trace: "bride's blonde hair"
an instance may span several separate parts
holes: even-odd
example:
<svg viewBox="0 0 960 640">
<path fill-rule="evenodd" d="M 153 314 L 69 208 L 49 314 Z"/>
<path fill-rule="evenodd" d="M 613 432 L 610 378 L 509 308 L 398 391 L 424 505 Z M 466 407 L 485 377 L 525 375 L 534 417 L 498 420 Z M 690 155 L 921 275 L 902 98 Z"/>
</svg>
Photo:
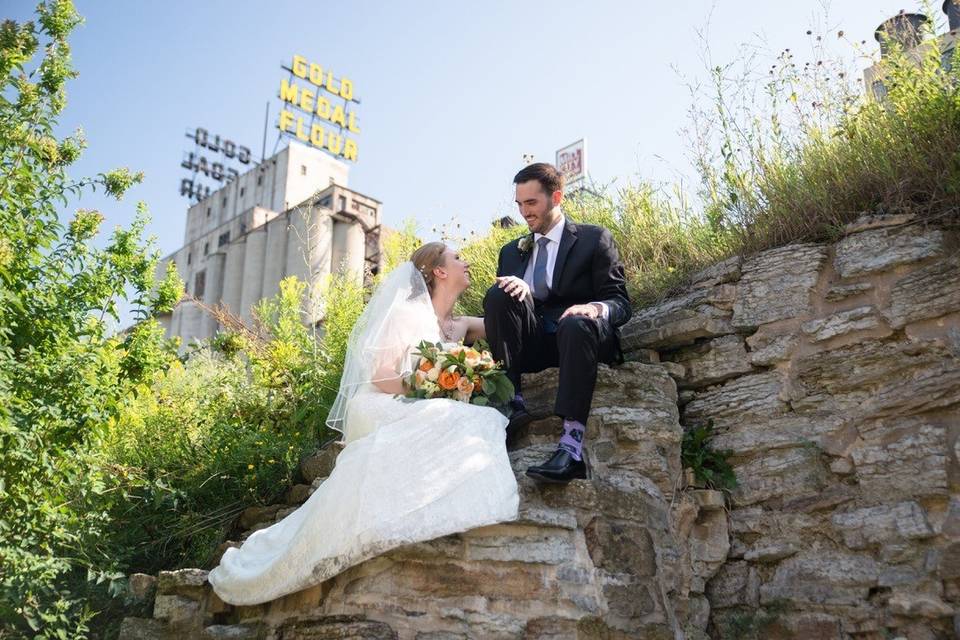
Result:
<svg viewBox="0 0 960 640">
<path fill-rule="evenodd" d="M 435 282 L 433 271 L 436 267 L 441 267 L 445 261 L 444 256 L 447 246 L 442 242 L 436 241 L 427 243 L 423 245 L 414 251 L 410 258 L 411 261 L 421 274 L 427 285 L 428 289 L 432 294 Z"/>
</svg>

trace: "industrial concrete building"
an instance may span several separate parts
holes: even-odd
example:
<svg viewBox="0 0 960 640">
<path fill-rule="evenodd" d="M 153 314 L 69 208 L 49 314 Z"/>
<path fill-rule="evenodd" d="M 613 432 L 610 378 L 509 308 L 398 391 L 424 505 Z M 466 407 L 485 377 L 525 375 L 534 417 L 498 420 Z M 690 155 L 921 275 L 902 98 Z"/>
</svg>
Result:
<svg viewBox="0 0 960 640">
<path fill-rule="evenodd" d="M 220 304 L 249 324 L 252 320 L 252 308 L 259 300 L 276 295 L 282 278 L 293 275 L 308 283 L 313 294 L 319 292 L 331 274 L 341 273 L 360 280 L 380 269 L 380 202 L 347 188 L 349 168 L 346 164 L 318 150 L 291 141 L 290 145 L 188 209 L 183 247 L 159 261 L 156 277 L 161 278 L 169 261 L 174 263 L 186 286 L 186 295 L 172 313 L 160 318 L 168 337 L 181 336 L 183 349 L 193 340 L 212 337 L 220 329 L 216 319 L 193 302 L 194 298 L 210 308 Z M 315 294 L 304 301 L 304 322 L 315 324 L 323 319 L 322 300 Z"/>
</svg>

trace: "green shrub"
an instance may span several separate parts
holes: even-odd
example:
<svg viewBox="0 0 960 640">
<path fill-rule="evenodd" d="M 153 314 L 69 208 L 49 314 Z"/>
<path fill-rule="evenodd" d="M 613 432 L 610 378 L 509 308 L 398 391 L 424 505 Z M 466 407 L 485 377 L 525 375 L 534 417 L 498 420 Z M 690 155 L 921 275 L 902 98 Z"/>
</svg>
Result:
<svg viewBox="0 0 960 640">
<path fill-rule="evenodd" d="M 686 429 L 683 435 L 681 446 L 681 461 L 684 468 L 692 470 L 696 481 L 706 487 L 712 489 L 729 491 L 737 487 L 737 480 L 733 469 L 727 460 L 733 453 L 728 450 L 715 450 L 712 445 L 712 440 L 715 435 L 711 421 L 706 424 L 694 426 Z"/>
<path fill-rule="evenodd" d="M 101 188 L 117 199 L 143 176 L 122 168 L 73 182 L 66 172 L 85 146 L 82 132 L 58 141 L 51 133 L 66 103 L 65 82 L 76 75 L 71 66 L 67 37 L 80 20 L 69 1 L 40 3 L 37 23 L 5 21 L 0 26 L 0 65 L 4 99 L 0 101 L 0 237 L 0 491 L 0 637 L 76 638 L 87 634 L 96 611 L 122 588 L 122 567 L 108 544 L 111 506 L 119 497 L 115 476 L 101 466 L 94 443 L 98 429 L 117 416 L 118 407 L 138 386 L 173 359 L 175 344 L 164 340 L 153 315 L 168 310 L 182 289 L 174 273 L 157 288 L 152 278 L 158 255 L 141 236 L 147 219 L 145 206 L 140 205 L 130 230 L 116 229 L 102 250 L 92 244 L 104 217 L 98 212 L 79 209 L 67 226 L 60 223 L 57 209 L 86 188 Z M 118 304 L 129 292 L 141 324 L 125 336 L 109 336 L 108 318 L 118 321 Z M 26 71 L 44 38 L 44 56 L 31 74 Z"/>
<path fill-rule="evenodd" d="M 400 229 L 396 230 L 385 231 L 382 240 L 384 272 L 388 272 L 401 263 L 409 259 L 415 249 L 423 243 L 419 237 L 416 221 L 411 218 L 404 220 Z"/>
<path fill-rule="evenodd" d="M 362 306 L 363 287 L 348 280 L 336 280 L 327 286 L 338 295 L 326 297 L 325 334 L 320 338 L 300 319 L 307 285 L 292 277 L 283 280 L 276 298 L 263 300 L 255 309 L 258 331 L 223 332 L 185 359 L 158 373 L 120 406 L 119 419 L 110 423 L 99 443 L 103 460 L 124 477 L 126 499 L 113 514 L 114 548 L 128 552 L 124 562 L 133 570 L 149 572 L 183 566 L 207 566 L 239 512 L 248 505 L 275 501 L 294 481 L 300 459 L 332 435 L 323 424 L 338 389 L 348 334 Z"/>
</svg>

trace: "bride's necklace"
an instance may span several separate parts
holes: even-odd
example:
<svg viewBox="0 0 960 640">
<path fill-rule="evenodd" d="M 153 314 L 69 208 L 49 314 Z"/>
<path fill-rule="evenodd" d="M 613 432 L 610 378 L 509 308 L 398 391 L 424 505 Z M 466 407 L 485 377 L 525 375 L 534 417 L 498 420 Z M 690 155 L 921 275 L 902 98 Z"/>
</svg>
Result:
<svg viewBox="0 0 960 640">
<path fill-rule="evenodd" d="M 438 319 L 438 324 L 440 328 L 443 337 L 445 341 L 449 342 L 453 342 L 453 336 L 454 332 L 453 327 L 453 321 L 452 317 L 444 320 Z"/>
</svg>

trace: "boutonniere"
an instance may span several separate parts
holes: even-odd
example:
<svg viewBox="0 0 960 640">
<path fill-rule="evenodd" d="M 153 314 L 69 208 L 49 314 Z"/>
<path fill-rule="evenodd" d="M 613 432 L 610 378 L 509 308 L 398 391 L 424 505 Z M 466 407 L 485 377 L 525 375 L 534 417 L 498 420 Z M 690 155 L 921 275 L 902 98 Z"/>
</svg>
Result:
<svg viewBox="0 0 960 640">
<path fill-rule="evenodd" d="M 520 239 L 518 243 L 518 248 L 522 256 L 528 254 L 532 248 L 533 244 L 533 234 L 529 234 Z"/>
</svg>

